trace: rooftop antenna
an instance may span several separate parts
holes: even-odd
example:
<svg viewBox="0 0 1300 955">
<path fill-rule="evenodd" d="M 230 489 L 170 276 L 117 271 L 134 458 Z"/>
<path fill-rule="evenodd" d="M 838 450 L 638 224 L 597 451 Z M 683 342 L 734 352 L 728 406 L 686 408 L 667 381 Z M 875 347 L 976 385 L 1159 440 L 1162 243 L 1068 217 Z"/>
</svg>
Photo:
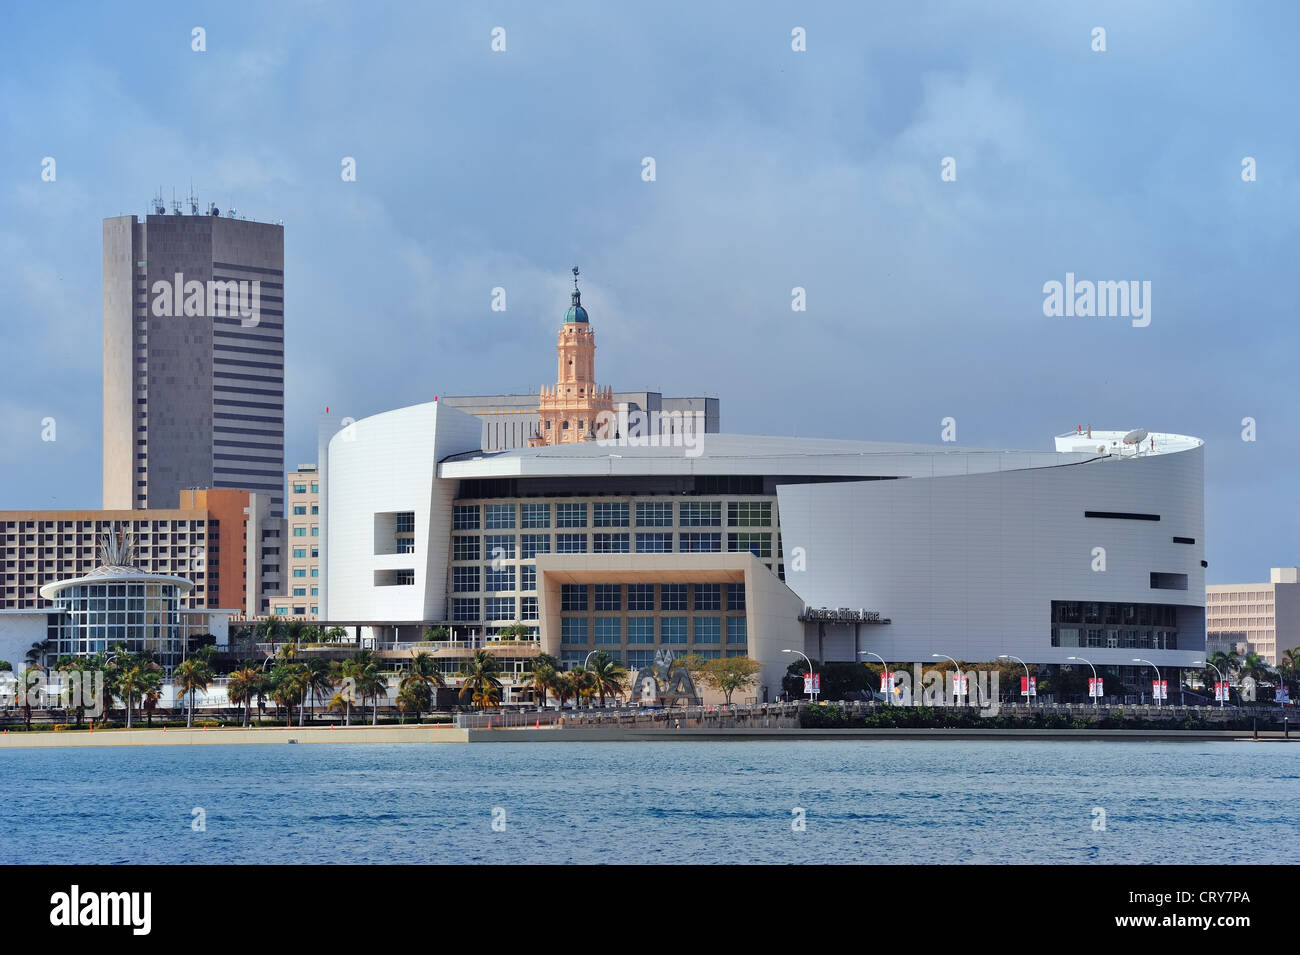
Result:
<svg viewBox="0 0 1300 955">
<path fill-rule="evenodd" d="M 173 186 L 172 193 L 173 191 L 172 204 L 172 215 L 181 215 L 181 210 L 180 205 L 176 198 L 175 189 Z"/>
<path fill-rule="evenodd" d="M 161 187 L 160 186 L 153 200 L 153 210 L 155 214 L 162 215 L 166 212 L 161 191 Z"/>
<path fill-rule="evenodd" d="M 198 208 L 197 197 L 194 192 L 192 179 L 191 178 L 190 189 L 188 199 L 191 215 L 198 215 Z"/>
</svg>

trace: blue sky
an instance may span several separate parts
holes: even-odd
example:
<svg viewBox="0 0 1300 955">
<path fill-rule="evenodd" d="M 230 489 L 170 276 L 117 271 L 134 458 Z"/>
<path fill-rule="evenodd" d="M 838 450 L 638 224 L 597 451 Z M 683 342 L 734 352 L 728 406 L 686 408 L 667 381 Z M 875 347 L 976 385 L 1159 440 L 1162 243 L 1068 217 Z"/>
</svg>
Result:
<svg viewBox="0 0 1300 955">
<path fill-rule="evenodd" d="M 325 407 L 355 417 L 445 395 L 529 391 L 554 379 L 554 337 L 576 262 L 597 336 L 597 377 L 618 389 L 721 396 L 724 431 L 938 442 L 941 418 L 954 416 L 961 446 L 1042 447 L 1075 424 L 1184 432 L 1205 438 L 1208 582 L 1266 579 L 1269 566 L 1298 563 L 1295 289 L 1300 169 L 1293 49 L 1300 13 L 1292 4 L 1131 3 L 615 4 L 337 4 L 180 4 L 8 6 L 0 16 L 0 313 L 6 359 L 0 385 L 0 508 L 99 506 L 101 487 L 101 218 L 145 211 L 159 186 L 256 218 L 286 222 L 287 465 L 314 460 L 314 416 Z M 1090 279 L 1151 281 L 1152 324 L 1141 329 L 1120 318 L 1045 318 L 1042 285 L 1069 272 Z M 957 181 L 940 182 L 942 157 L 956 159 Z M 341 181 L 343 156 L 356 157 L 357 182 Z M 791 311 L 792 287 L 807 289 L 807 311 Z M 507 311 L 489 309 L 494 286 L 507 289 Z M 1241 181 L 1244 156 L 1256 158 L 1258 181 Z M 57 441 L 40 440 L 44 417 L 57 419 Z M 792 28 L 806 29 L 807 51 L 791 50 Z M 57 180 L 41 181 L 44 156 L 56 158 Z M 506 29 L 506 52 L 490 50 L 495 26 Z M 206 52 L 190 49 L 194 26 L 206 30 Z M 1246 416 L 1257 420 L 1257 441 L 1240 439 Z M 644 156 L 655 157 L 656 181 L 641 180 Z M 1096 26 L 1106 28 L 1106 52 L 1091 50 Z"/>
</svg>

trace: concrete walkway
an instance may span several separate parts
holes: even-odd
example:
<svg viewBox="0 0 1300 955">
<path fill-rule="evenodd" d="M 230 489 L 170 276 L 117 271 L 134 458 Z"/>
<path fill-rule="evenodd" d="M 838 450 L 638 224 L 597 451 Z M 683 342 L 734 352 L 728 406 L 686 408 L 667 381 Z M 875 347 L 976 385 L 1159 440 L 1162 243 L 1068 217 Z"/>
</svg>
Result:
<svg viewBox="0 0 1300 955">
<path fill-rule="evenodd" d="M 435 743 L 464 743 L 468 741 L 467 731 L 456 729 L 447 724 L 421 725 L 326 727 L 259 727 L 183 728 L 153 729 L 146 728 L 64 731 L 8 732 L 0 736 L 0 749 L 93 746 L 167 746 L 261 744 L 397 743 L 412 742 Z"/>
</svg>

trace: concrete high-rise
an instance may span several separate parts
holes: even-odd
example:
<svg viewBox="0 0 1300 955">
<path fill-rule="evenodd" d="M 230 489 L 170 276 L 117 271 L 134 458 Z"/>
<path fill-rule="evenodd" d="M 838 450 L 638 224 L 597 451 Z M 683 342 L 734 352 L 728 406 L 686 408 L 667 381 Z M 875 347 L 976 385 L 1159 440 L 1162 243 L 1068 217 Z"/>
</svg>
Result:
<svg viewBox="0 0 1300 955">
<path fill-rule="evenodd" d="M 156 215 L 113 217 L 103 221 L 104 381 L 103 507 L 118 510 L 173 507 L 183 489 L 199 487 L 242 489 L 270 496 L 272 518 L 284 516 L 284 389 L 283 226 L 226 217 L 213 208 L 206 214 L 164 214 L 161 204 Z"/>
</svg>

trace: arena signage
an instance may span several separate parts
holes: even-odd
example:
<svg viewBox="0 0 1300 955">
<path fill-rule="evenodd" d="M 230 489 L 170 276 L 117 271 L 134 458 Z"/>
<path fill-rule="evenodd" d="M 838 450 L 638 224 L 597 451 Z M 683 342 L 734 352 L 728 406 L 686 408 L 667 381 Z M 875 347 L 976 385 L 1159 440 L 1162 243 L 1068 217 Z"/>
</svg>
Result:
<svg viewBox="0 0 1300 955">
<path fill-rule="evenodd" d="M 842 608 L 835 609 L 806 607 L 804 611 L 797 619 L 801 622 L 862 623 L 869 624 L 891 624 L 891 619 L 882 617 L 880 612 L 860 609 Z"/>
</svg>

